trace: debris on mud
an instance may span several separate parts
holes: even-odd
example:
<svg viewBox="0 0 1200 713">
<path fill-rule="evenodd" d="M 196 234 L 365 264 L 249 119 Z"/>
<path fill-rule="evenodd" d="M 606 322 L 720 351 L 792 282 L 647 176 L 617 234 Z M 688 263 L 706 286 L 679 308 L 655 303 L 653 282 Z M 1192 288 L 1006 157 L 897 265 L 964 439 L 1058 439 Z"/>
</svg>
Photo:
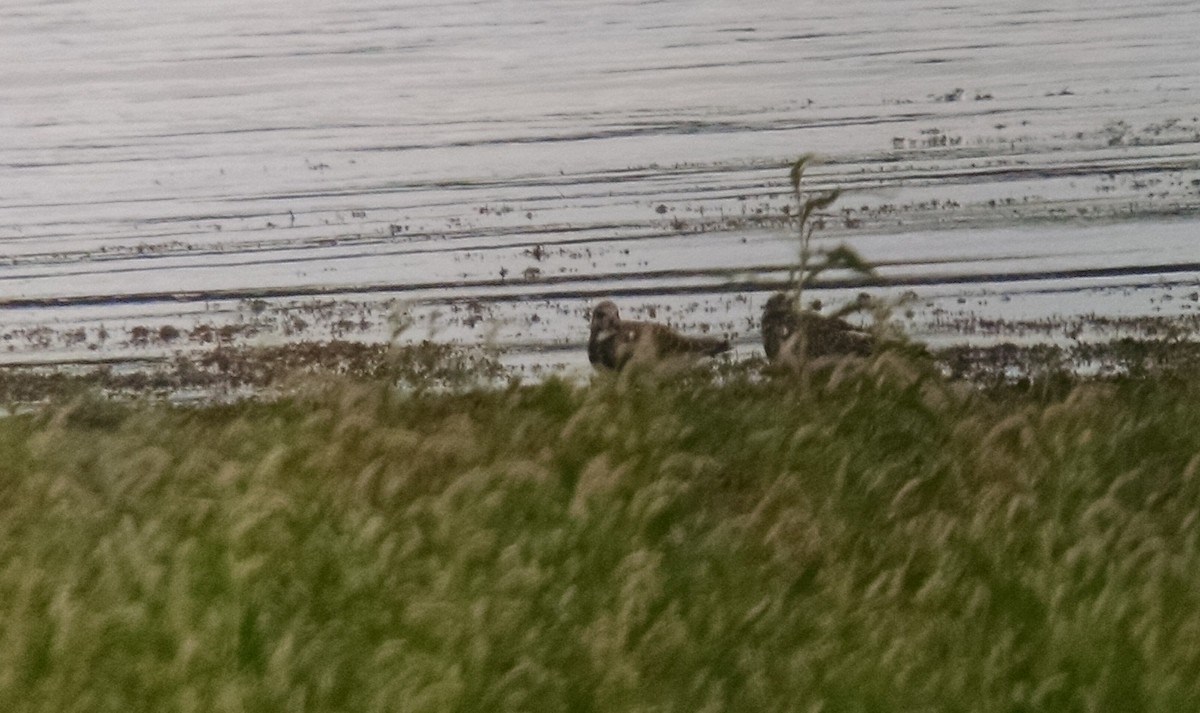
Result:
<svg viewBox="0 0 1200 713">
<path fill-rule="evenodd" d="M 333 340 L 326 342 L 301 342 L 272 346 L 220 346 L 159 361 L 64 365 L 0 365 L 0 403 L 11 408 L 94 391 L 121 398 L 144 398 L 207 402 L 246 398 L 269 398 L 327 376 L 391 383 L 401 388 L 419 390 L 500 385 L 520 378 L 497 351 L 430 341 L 405 346 Z M 1106 342 L 1078 343 L 1068 346 L 1040 343 L 1019 345 L 1009 342 L 986 345 L 958 345 L 930 350 L 928 354 L 948 378 L 979 387 L 1036 382 L 1051 379 L 1073 381 L 1200 373 L 1200 342 L 1175 339 L 1143 339 L 1121 338 Z M 768 364 L 759 353 L 742 358 L 722 361 L 711 366 L 712 376 L 719 379 L 747 372 L 768 372 Z"/>
<path fill-rule="evenodd" d="M 302 342 L 266 347 L 216 347 L 210 350 L 150 363 L 109 363 L 94 365 L 0 365 L 0 404 L 27 404 L 90 390 L 131 397 L 197 398 L 207 400 L 267 394 L 284 389 L 309 376 L 346 376 L 354 379 L 388 381 L 414 389 L 470 386 L 504 381 L 508 372 L 489 351 L 427 341 L 403 346 L 336 341 Z"/>
</svg>

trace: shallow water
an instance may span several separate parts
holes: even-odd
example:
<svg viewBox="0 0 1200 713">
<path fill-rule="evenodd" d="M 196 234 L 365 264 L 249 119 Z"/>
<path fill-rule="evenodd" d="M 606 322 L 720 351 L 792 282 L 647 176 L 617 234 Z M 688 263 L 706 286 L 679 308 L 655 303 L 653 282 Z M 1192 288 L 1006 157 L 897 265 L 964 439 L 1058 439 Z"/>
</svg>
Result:
<svg viewBox="0 0 1200 713">
<path fill-rule="evenodd" d="M 13 0 L 0 9 L 0 334 L 7 362 L 161 356 L 214 343 L 341 338 L 384 339 L 408 324 L 401 337 L 488 341 L 515 349 L 522 364 L 581 363 L 587 306 L 612 296 L 626 313 L 668 320 L 682 328 L 729 333 L 747 354 L 757 349 L 756 315 L 766 294 L 782 285 L 797 254 L 793 230 L 784 219 L 789 161 L 811 150 L 825 159 L 805 179 L 810 189 L 844 188 L 817 235 L 822 246 L 847 241 L 880 267 L 878 281 L 835 274 L 815 295 L 832 305 L 863 290 L 885 297 L 916 295 L 898 315 L 915 336 L 931 341 L 1079 338 L 1078 327 L 1138 317 L 1190 320 L 1200 306 L 1200 16 L 1190 2 L 1103 2 L 1044 9 L 1028 3 L 873 1 L 817 4 L 669 0 L 582 5 L 555 0 L 399 3 L 169 2 L 148 5 L 130 0 Z"/>
</svg>

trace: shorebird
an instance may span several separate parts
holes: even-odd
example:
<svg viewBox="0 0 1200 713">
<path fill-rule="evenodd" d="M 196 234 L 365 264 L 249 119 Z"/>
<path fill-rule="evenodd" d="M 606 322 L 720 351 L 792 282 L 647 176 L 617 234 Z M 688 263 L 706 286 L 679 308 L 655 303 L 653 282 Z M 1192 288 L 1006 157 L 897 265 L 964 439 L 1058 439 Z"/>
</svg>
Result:
<svg viewBox="0 0 1200 713">
<path fill-rule="evenodd" d="M 622 320 L 615 304 L 607 300 L 600 303 L 593 309 L 590 322 L 590 337 L 588 345 L 589 360 L 595 367 L 620 370 L 633 359 L 660 360 L 672 357 L 695 356 L 712 356 L 728 350 L 730 346 L 729 340 L 712 337 L 697 337 L 683 335 L 664 325 L 654 323 Z"/>
<path fill-rule="evenodd" d="M 872 336 L 840 318 L 824 316 L 814 311 L 797 309 L 793 301 L 787 294 L 780 292 L 769 298 L 764 308 L 761 328 L 765 352 L 769 360 L 775 361 L 782 355 L 815 357 L 837 355 L 867 355 L 871 353 L 874 341 Z"/>
</svg>

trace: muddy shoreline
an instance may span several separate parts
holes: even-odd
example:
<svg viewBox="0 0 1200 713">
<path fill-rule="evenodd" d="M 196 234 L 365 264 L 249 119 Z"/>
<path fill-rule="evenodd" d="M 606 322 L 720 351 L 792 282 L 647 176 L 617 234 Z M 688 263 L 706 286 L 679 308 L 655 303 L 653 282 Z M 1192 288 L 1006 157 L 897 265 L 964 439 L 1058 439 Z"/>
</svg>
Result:
<svg viewBox="0 0 1200 713">
<path fill-rule="evenodd" d="M 375 343 L 335 341 L 294 343 L 272 347 L 219 346 L 158 359 L 101 362 L 0 364 L 0 403 L 12 410 L 89 393 L 117 399 L 167 400 L 178 403 L 216 403 L 248 399 L 269 400 L 315 386 L 330 377 L 391 384 L 403 390 L 488 388 L 564 374 L 558 370 L 522 370 L 506 364 L 498 351 L 427 342 L 403 346 Z M 978 387 L 1066 381 L 1142 378 L 1153 375 L 1200 373 L 1200 343 L 1172 338 L 1138 340 L 1125 338 L 1102 343 L 1077 343 L 1072 345 L 995 343 L 985 346 L 959 345 L 929 350 L 925 357 L 904 357 L 931 361 L 948 378 Z M 711 366 L 719 373 L 759 373 L 781 379 L 781 373 L 770 368 L 760 354 L 742 358 L 721 358 Z M 569 379 L 588 380 L 590 371 L 566 375 Z"/>
<path fill-rule="evenodd" d="M 842 190 L 841 198 L 816 218 L 819 249 L 847 244 L 878 268 L 873 278 L 829 272 L 811 294 L 830 306 L 869 296 L 906 302 L 894 317 L 902 331 L 936 349 L 1045 344 L 1061 349 L 1120 340 L 1189 339 L 1200 302 L 1200 95 L 1197 15 L 1174 2 L 1060 8 L 1031 17 L 1020 9 L 870 2 L 811 15 L 791 6 L 768 7 L 755 19 L 734 5 L 663 2 L 591 7 L 597 23 L 566 21 L 576 10 L 551 2 L 516 22 L 496 5 L 393 7 L 351 0 L 333 6 L 285 7 L 278 0 L 198 17 L 172 6 L 153 17 L 177 43 L 125 31 L 148 21 L 125 3 L 99 0 L 85 18 L 59 6 L 0 8 L 0 53 L 10 52 L 15 66 L 47 69 L 0 76 L 10 142 L 0 200 L 0 365 L 109 365 L 115 371 L 203 358 L 216 349 L 284 349 L 309 343 L 440 344 L 493 349 L 523 373 L 587 373 L 581 347 L 589 305 L 612 298 L 624 314 L 729 338 L 739 360 L 761 355 L 757 322 L 766 296 L 787 284 L 797 260 L 795 202 L 786 175 L 798 155 L 813 152 L 822 160 L 804 175 L 806 191 Z"/>
</svg>

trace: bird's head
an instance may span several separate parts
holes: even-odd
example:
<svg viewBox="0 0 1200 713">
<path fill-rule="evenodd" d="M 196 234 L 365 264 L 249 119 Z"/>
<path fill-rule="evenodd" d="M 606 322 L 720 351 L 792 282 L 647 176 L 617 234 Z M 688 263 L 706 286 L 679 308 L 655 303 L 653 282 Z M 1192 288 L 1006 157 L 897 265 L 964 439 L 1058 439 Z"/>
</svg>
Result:
<svg viewBox="0 0 1200 713">
<path fill-rule="evenodd" d="M 794 302 L 785 292 L 778 292 L 771 296 L 764 305 L 764 317 L 775 316 L 784 316 L 794 311 Z"/>
<path fill-rule="evenodd" d="M 601 339 L 607 338 L 616 333 L 620 326 L 620 320 L 617 306 L 612 302 L 607 300 L 600 303 L 592 310 L 590 324 L 592 334 Z"/>
</svg>

